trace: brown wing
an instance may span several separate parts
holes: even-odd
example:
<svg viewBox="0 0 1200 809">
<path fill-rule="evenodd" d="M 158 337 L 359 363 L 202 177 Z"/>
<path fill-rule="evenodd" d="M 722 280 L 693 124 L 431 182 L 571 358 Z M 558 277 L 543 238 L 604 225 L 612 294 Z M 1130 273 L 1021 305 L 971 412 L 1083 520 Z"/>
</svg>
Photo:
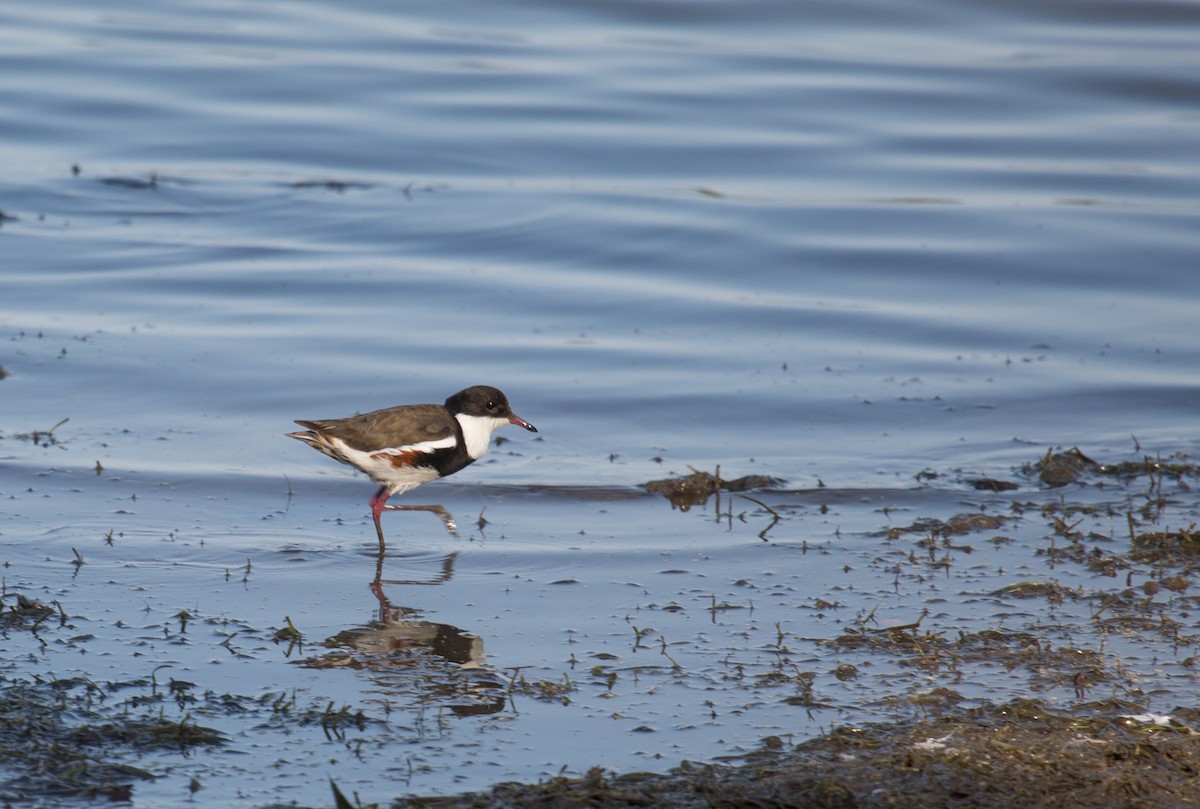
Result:
<svg viewBox="0 0 1200 809">
<path fill-rule="evenodd" d="M 352 448 L 368 452 L 389 448 L 399 448 L 430 441 L 435 441 L 455 433 L 456 423 L 443 406 L 430 404 L 401 406 L 379 410 L 342 419 L 320 420 L 296 420 L 297 424 L 328 436 L 339 438 Z"/>
</svg>

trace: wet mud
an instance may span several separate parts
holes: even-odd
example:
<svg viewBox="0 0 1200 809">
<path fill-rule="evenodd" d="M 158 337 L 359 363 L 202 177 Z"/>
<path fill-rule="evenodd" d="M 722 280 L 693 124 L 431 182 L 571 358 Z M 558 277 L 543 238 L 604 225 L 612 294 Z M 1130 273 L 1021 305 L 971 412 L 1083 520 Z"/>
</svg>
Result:
<svg viewBox="0 0 1200 809">
<path fill-rule="evenodd" d="M 912 624 L 876 627 L 867 615 L 824 643 L 832 658 L 845 651 L 866 652 L 933 675 L 953 674 L 972 664 L 1027 672 L 1031 696 L 978 707 L 952 688 L 940 687 L 896 697 L 918 707 L 919 716 L 897 722 L 834 726 L 825 734 L 796 743 L 774 735 L 763 739 L 761 751 L 706 764 L 686 762 L 667 774 L 590 772 L 581 778 L 559 778 L 536 784 L 507 783 L 472 795 L 401 798 L 393 806 L 486 809 L 501 807 L 852 807 L 1183 807 L 1200 805 L 1195 783 L 1200 768 L 1200 708 L 1192 701 L 1162 715 L 1145 710 L 1146 694 L 1155 686 L 1123 672 L 1120 660 L 1102 650 L 1057 646 L 1049 633 L 995 629 L 953 636 L 922 628 L 924 612 Z M 1066 587 L 1054 581 L 1029 581 L 1001 588 L 998 597 L 1058 604 L 1070 599 L 1093 603 L 1092 620 L 1098 633 L 1158 634 L 1170 649 L 1196 648 L 1192 598 L 1156 601 L 1155 596 L 1186 593 L 1200 558 L 1200 538 L 1193 523 L 1181 531 L 1141 530 L 1142 523 L 1158 521 L 1169 504 L 1179 506 L 1200 473 L 1186 458 L 1142 458 L 1103 466 L 1074 449 L 1047 455 L 1022 467 L 1015 480 L 965 479 L 972 488 L 995 492 L 1086 485 L 1092 491 L 1138 489 L 1133 498 L 1073 504 L 1068 498 L 1012 503 L 1012 515 L 963 513 L 946 520 L 925 518 L 881 533 L 891 540 L 917 536 L 933 564 L 952 565 L 949 549 L 970 551 L 961 538 L 1001 530 L 1030 511 L 1047 520 L 1051 557 L 1111 578 L 1127 572 L 1130 586 L 1114 592 Z M 724 488 L 718 476 L 694 471 L 689 477 L 646 484 L 678 507 L 696 505 Z M 1119 517 L 1130 529 L 1125 537 L 1082 531 L 1080 515 Z M 1067 685 L 1077 698 L 1067 709 L 1047 704 L 1032 694 Z M 823 706 L 811 686 L 788 700 L 793 705 Z M 857 679 L 860 668 L 845 662 L 832 671 L 839 681 Z M 1133 587 L 1133 569 L 1145 573 L 1147 564 L 1154 568 L 1140 586 Z M 1167 480 L 1179 484 L 1169 498 L 1163 491 Z M 769 479 L 731 490 L 779 484 Z M 1196 657 L 1187 657 L 1183 666 L 1194 668 Z M 988 541 L 1012 541 L 996 533 Z"/>
<path fill-rule="evenodd" d="M 759 748 L 704 763 L 684 762 L 666 774 L 591 772 L 455 795 L 393 795 L 379 804 L 331 790 L 330 806 L 600 806 L 891 807 L 902 806 L 1159 807 L 1200 805 L 1194 786 L 1200 767 L 1200 706 L 1191 698 L 1200 634 L 1195 630 L 1193 581 L 1200 559 L 1200 535 L 1193 520 L 1200 470 L 1184 456 L 1126 459 L 1103 465 L 1069 449 L 1032 460 L 1006 480 L 984 488 L 961 476 L 962 491 L 1001 497 L 948 516 L 878 517 L 885 526 L 865 537 L 899 559 L 896 576 L 945 577 L 969 564 L 976 547 L 1010 545 L 1016 533 L 1038 536 L 1035 553 L 1056 575 L 1026 578 L 976 595 L 1030 618 L 972 630 L 946 631 L 928 602 L 906 622 L 881 623 L 872 608 L 845 615 L 828 637 L 790 638 L 778 625 L 771 670 L 751 672 L 734 665 L 720 675 L 748 695 L 813 713 L 836 708 L 824 732 L 805 740 L 782 733 L 763 736 Z M 262 728 L 319 727 L 327 741 L 354 752 L 372 731 L 393 721 L 388 714 L 289 693 L 216 693 L 156 667 L 132 678 L 57 677 L 52 671 L 0 674 L 0 799 L 14 805 L 32 794 L 52 801 L 131 800 L 140 784 L 165 776 L 161 753 L 190 757 L 241 743 Z M 384 555 L 380 554 L 371 591 L 380 602 L 376 619 L 326 638 L 310 638 L 288 617 L 277 626 L 253 626 L 181 611 L 163 634 L 183 638 L 205 624 L 227 636 L 224 646 L 236 656 L 269 645 L 282 650 L 291 665 L 316 671 L 352 670 L 386 690 L 422 684 L 411 699 L 461 717 L 496 715 L 518 699 L 570 705 L 580 690 L 631 675 L 604 661 L 555 681 L 490 667 L 477 636 L 387 601 Z M 833 496 L 834 492 L 788 492 L 777 479 L 758 476 L 732 479 L 695 470 L 685 477 L 646 483 L 642 488 L 685 510 L 734 493 L 770 528 L 796 518 L 792 498 Z M 79 628 L 86 605 L 35 599 L 6 585 L 0 596 L 0 635 L 86 650 L 90 636 Z M 634 625 L 634 650 L 662 645 L 660 665 L 636 667 L 639 677 L 678 677 L 683 667 L 668 651 L 668 642 Z M 853 685 L 874 676 L 861 699 L 895 714 L 892 722 L 842 721 L 856 707 L 835 684 Z M 1168 676 L 1133 668 L 1118 644 L 1133 639 L 1176 663 Z M 998 700 L 981 697 L 979 684 L 993 678 L 1019 682 L 1018 695 Z M 426 576 L 432 584 L 452 577 L 454 553 Z M 837 613 L 840 605 L 815 597 L 811 609 Z M 53 430 L 12 438 L 53 441 Z M 817 651 L 802 658 L 792 648 L 804 643 Z M 204 790 L 206 777 L 192 777 L 191 791 Z M 712 599 L 713 614 L 734 606 Z M 1162 711 L 1163 693 L 1176 703 Z"/>
<path fill-rule="evenodd" d="M 798 809 L 866 809 L 876 807 L 1132 807 L 1159 808 L 1196 806 L 1195 779 L 1200 767 L 1200 739 L 1183 721 L 1195 724 L 1195 712 L 1173 717 L 1128 713 L 1129 705 L 1097 706 L 1093 715 L 1057 713 L 1030 699 L 916 722 L 835 728 L 828 734 L 790 747 L 777 737 L 765 739 L 762 751 L 722 764 L 685 763 L 666 775 L 639 773 L 612 775 L 596 770 L 581 778 L 561 778 L 538 784 L 500 784 L 489 792 L 461 796 L 400 799 L 391 806 L 454 809 L 497 809 L 501 807 L 794 807 Z"/>
</svg>

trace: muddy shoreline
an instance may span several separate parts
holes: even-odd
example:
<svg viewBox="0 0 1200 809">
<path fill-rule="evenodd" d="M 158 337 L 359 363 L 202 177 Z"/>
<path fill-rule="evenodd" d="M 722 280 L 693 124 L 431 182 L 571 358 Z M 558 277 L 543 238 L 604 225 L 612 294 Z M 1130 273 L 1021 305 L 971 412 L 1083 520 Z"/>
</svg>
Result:
<svg viewBox="0 0 1200 809">
<path fill-rule="evenodd" d="M 841 617 L 828 637 L 790 638 L 778 625 L 769 670 L 720 669 L 721 676 L 752 698 L 811 713 L 836 708 L 825 733 L 800 741 L 782 732 L 762 737 L 759 750 L 708 763 L 684 762 L 667 774 L 615 773 L 596 767 L 581 776 L 511 784 L 455 795 L 404 795 L 403 786 L 383 781 L 372 796 L 331 792 L 330 805 L 442 807 L 559 806 L 1031 807 L 1200 806 L 1194 787 L 1200 763 L 1200 707 L 1181 698 L 1166 711 L 1159 694 L 1188 694 L 1200 643 L 1192 617 L 1198 602 L 1189 592 L 1200 560 L 1200 536 L 1191 520 L 1200 470 L 1182 455 L 1098 463 L 1075 449 L 1034 458 L 1005 481 L 956 475 L 954 484 L 992 498 L 950 517 L 880 514 L 887 526 L 863 539 L 872 547 L 889 550 L 917 580 L 944 581 L 971 561 L 976 547 L 1013 544 L 1019 532 L 1059 577 L 1027 578 L 984 595 L 1022 620 L 948 633 L 929 609 L 938 599 L 914 600 L 912 621 L 880 624 L 873 609 Z M 287 692 L 217 693 L 158 665 L 124 680 L 0 670 L 0 801 L 15 806 L 37 795 L 45 806 L 134 799 L 141 784 L 163 777 L 164 756 L 202 762 L 206 751 L 241 745 L 259 729 L 317 728 L 333 746 L 351 750 L 394 721 L 387 715 Z M 551 681 L 489 668 L 473 636 L 436 623 L 408 620 L 380 596 L 383 620 L 324 639 L 309 637 L 288 618 L 276 626 L 259 626 L 182 610 L 160 632 L 182 644 L 204 628 L 224 634 L 229 653 L 274 647 L 300 667 L 388 672 L 398 665 L 436 688 L 450 710 L 462 716 L 502 713 L 517 698 L 570 706 L 581 688 L 620 686 L 630 670 L 601 658 Z M 714 508 L 718 517 L 765 526 L 758 537 L 768 543 L 797 513 L 774 478 L 723 478 L 719 469 L 644 485 L 679 510 Z M 0 629 L 4 636 L 88 653 L 87 604 L 36 598 L 4 583 Z M 1132 671 L 1108 643 L 1135 638 L 1176 661 L 1174 681 Z M 873 678 L 860 692 L 890 706 L 896 721 L 854 723 L 839 718 L 856 706 L 830 687 Z M 636 625 L 633 651 L 662 648 L 654 666 L 639 665 L 642 677 L 667 677 L 680 672 L 664 637 Z M 1023 681 L 1025 694 L 1003 700 L 980 699 L 977 680 L 995 674 Z M 200 766 L 188 787 L 195 795 L 223 776 Z M 809 608 L 837 613 L 838 605 L 814 596 Z M 1074 605 L 1074 627 L 1059 623 L 1064 605 Z M 729 606 L 712 599 L 713 618 Z"/>
<path fill-rule="evenodd" d="M 1181 720 L 1194 725 L 1200 716 L 1193 708 L 1168 717 L 1120 713 L 1137 707 L 1110 705 L 1111 712 L 1085 716 L 1056 713 L 1031 700 L 916 722 L 837 728 L 827 735 L 789 747 L 776 737 L 766 740 L 763 751 L 726 764 L 684 764 L 666 775 L 638 774 L 608 775 L 598 769 L 581 778 L 559 778 L 540 784 L 502 784 L 487 792 L 451 797 L 406 798 L 394 802 L 394 807 L 438 807 L 442 809 L 498 809 L 502 807 L 621 807 L 666 806 L 688 809 L 718 806 L 841 809 L 885 807 L 1141 807 L 1145 809 L 1196 806 L 1195 778 L 1200 769 L 1200 736 Z"/>
</svg>

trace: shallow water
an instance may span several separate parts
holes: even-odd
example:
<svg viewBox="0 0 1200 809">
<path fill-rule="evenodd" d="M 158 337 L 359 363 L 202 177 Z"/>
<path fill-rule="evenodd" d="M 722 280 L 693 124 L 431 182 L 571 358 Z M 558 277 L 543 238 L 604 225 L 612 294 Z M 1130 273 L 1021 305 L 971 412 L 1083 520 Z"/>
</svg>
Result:
<svg viewBox="0 0 1200 809">
<path fill-rule="evenodd" d="M 879 537 L 888 525 L 1011 503 L 971 491 L 964 476 L 1006 477 L 1053 446 L 1078 446 L 1099 460 L 1196 449 L 1198 130 L 1194 4 L 575 4 L 526 3 L 383 10 L 372 4 L 252 6 L 194 1 L 165 7 L 0 4 L 0 110 L 7 158 L 0 184 L 0 484 L 5 593 L 60 601 L 78 627 L 48 645 L 12 634 L 11 675 L 50 670 L 118 681 L 149 676 L 156 665 L 215 694 L 297 693 L 297 706 L 351 705 L 387 719 L 338 740 L 263 717 L 259 736 L 214 711 L 200 723 L 229 723 L 233 751 L 162 760 L 172 775 L 134 789 L 135 805 L 185 803 L 193 776 L 211 801 L 328 803 L 327 776 L 371 801 L 607 767 L 652 770 L 756 747 L 763 735 L 804 735 L 888 712 L 873 702 L 916 685 L 889 672 L 844 684 L 827 674 L 844 657 L 822 644 L 879 604 L 878 620 L 906 624 L 937 598 L 939 628 L 976 630 L 1008 619 L 1009 608 L 981 595 L 1025 576 L 1100 587 L 1094 574 L 1029 565 L 1047 526 L 1026 520 L 1014 545 L 985 546 L 949 581 L 919 574 L 896 584 L 913 544 Z M 378 618 L 369 483 L 282 435 L 296 418 L 334 417 L 404 402 L 434 401 L 475 382 L 499 385 L 539 434 L 513 432 L 481 462 L 406 499 L 445 504 L 464 530 L 453 540 L 430 514 L 387 514 L 394 549 L 380 569 L 390 605 L 481 639 L 487 677 L 513 690 L 499 713 L 458 717 L 442 664 L 424 657 L 415 679 L 365 668 L 303 668 L 329 638 Z M 636 484 L 720 465 L 723 477 L 764 473 L 784 480 L 776 493 L 751 493 L 785 518 L 761 539 L 772 515 L 738 496 L 681 514 Z M 747 688 L 746 679 L 812 670 L 829 709 L 781 708 L 782 691 Z M 1022 675 L 954 686 L 973 697 L 1001 700 L 1030 687 Z M 510 682 L 516 669 L 531 682 L 570 682 L 569 704 L 522 694 Z M 270 639 L 287 617 L 306 637 L 300 652 Z M 182 634 L 175 614 L 199 616 Z"/>
</svg>

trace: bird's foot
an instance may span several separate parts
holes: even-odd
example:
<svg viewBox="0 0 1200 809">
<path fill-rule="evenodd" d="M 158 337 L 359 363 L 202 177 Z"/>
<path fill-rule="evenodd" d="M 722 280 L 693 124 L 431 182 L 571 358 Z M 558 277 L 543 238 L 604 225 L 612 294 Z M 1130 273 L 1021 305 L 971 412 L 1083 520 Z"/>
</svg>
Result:
<svg viewBox="0 0 1200 809">
<path fill-rule="evenodd" d="M 425 511 L 434 513 L 441 518 L 448 532 L 454 535 L 458 535 L 458 528 L 456 522 L 451 514 L 442 505 L 392 505 L 383 505 L 383 510 Z M 380 539 L 382 545 L 382 531 L 380 530 Z"/>
</svg>

